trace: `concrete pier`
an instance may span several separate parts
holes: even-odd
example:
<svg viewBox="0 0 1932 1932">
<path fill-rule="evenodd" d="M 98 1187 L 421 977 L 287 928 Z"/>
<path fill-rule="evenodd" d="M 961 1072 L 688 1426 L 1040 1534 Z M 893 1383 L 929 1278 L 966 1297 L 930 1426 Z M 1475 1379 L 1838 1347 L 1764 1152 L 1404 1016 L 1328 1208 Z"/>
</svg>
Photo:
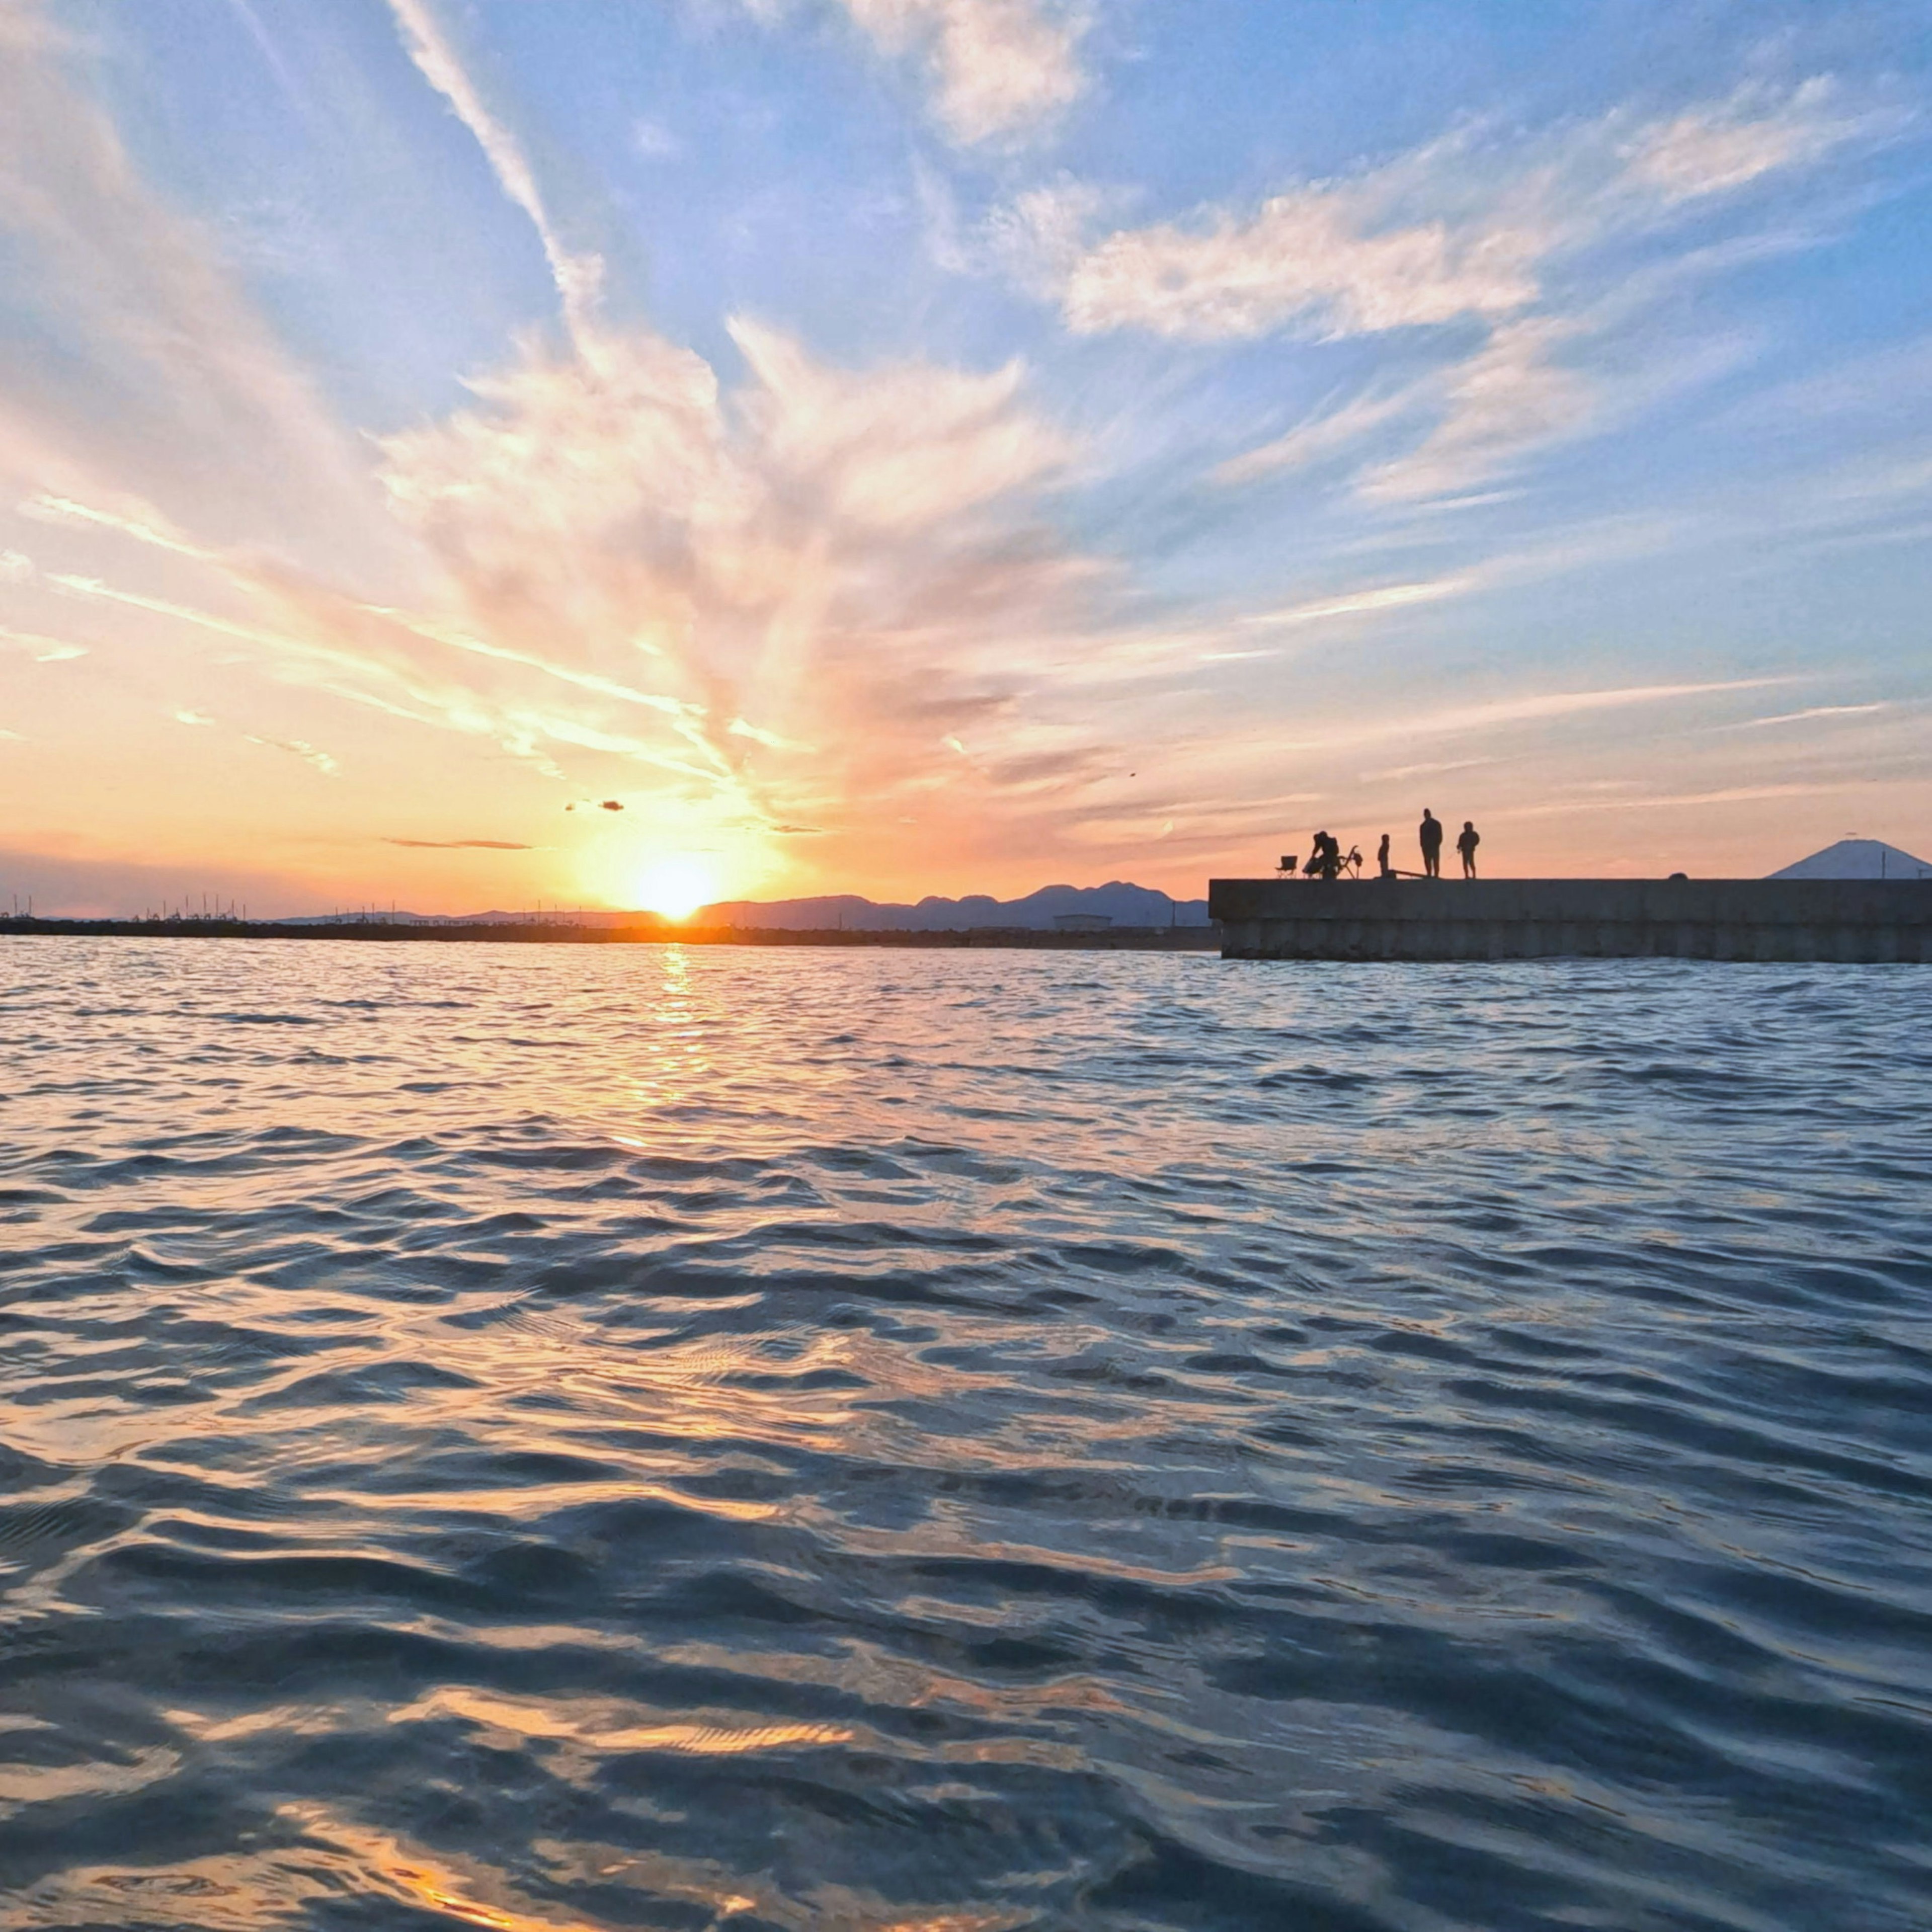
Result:
<svg viewBox="0 0 1932 1932">
<path fill-rule="evenodd" d="M 1429 961 L 1665 957 L 1732 961 L 1932 963 L 1932 880 L 1318 880 L 1272 879 L 1210 880 L 1210 916 L 1221 925 L 1224 958 Z"/>
</svg>

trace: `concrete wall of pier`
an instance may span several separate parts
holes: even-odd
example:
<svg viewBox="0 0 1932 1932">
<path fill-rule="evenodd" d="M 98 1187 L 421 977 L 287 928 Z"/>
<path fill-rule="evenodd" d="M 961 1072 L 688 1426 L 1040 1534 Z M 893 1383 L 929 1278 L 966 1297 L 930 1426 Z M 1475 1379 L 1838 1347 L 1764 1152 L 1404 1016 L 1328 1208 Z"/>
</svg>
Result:
<svg viewBox="0 0 1932 1932">
<path fill-rule="evenodd" d="M 1548 957 L 1666 957 L 1734 961 L 1932 963 L 1932 880 L 1376 880 L 1331 881 L 1259 879 L 1211 880 L 1208 898 L 1226 958 L 1424 961 L 1523 959 Z"/>
</svg>

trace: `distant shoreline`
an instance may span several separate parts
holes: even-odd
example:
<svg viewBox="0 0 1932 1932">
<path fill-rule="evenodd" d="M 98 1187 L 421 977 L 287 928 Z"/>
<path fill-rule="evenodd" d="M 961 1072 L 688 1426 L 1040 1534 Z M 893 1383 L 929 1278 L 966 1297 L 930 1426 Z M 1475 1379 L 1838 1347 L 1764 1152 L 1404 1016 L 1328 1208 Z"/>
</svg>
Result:
<svg viewBox="0 0 1932 1932">
<path fill-rule="evenodd" d="M 737 946 L 1219 952 L 1222 938 L 1218 925 L 1119 928 L 1072 932 L 996 927 L 938 929 L 814 929 L 662 925 L 599 928 L 538 922 L 496 925 L 430 925 L 358 920 L 315 925 L 211 919 L 155 920 L 0 916 L 0 935 L 218 940 L 241 939 L 328 941 Z"/>
</svg>

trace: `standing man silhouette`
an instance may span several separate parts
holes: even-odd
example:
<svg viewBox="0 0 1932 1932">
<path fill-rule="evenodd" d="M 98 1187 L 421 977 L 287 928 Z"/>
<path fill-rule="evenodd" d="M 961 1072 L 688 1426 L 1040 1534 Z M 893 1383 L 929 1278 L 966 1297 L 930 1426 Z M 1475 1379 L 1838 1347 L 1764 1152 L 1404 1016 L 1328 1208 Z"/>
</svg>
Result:
<svg viewBox="0 0 1932 1932">
<path fill-rule="evenodd" d="M 1385 832 L 1382 835 L 1377 854 L 1378 877 L 1386 878 L 1394 876 L 1390 860 L 1390 836 Z"/>
<path fill-rule="evenodd" d="M 1472 821 L 1466 820 L 1456 843 L 1462 859 L 1463 878 L 1467 880 L 1476 878 L 1475 852 L 1480 838 Z"/>
<path fill-rule="evenodd" d="M 1425 876 L 1433 878 L 1440 877 L 1440 854 L 1444 836 L 1442 824 L 1434 818 L 1430 809 L 1425 807 L 1418 833 Z"/>
</svg>

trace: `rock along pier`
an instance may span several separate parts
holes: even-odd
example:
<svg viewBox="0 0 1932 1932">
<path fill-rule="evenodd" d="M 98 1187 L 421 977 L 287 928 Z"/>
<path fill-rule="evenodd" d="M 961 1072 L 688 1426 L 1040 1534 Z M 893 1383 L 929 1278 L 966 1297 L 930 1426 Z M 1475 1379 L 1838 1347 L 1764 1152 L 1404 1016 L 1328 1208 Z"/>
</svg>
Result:
<svg viewBox="0 0 1932 1932">
<path fill-rule="evenodd" d="M 1266 878 L 1210 881 L 1209 914 L 1220 926 L 1224 958 L 1429 961 L 1664 957 L 1728 961 L 1932 963 L 1932 880 L 1316 880 Z"/>
</svg>

